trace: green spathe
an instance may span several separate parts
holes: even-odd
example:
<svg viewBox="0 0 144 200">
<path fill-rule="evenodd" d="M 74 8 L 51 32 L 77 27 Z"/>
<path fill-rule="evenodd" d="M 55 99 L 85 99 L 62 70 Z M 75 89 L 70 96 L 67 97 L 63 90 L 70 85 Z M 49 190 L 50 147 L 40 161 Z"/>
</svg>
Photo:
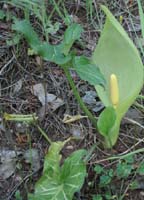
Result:
<svg viewBox="0 0 144 200">
<path fill-rule="evenodd" d="M 107 146 L 109 147 L 113 146 L 116 142 L 118 137 L 120 123 L 122 118 L 134 101 L 139 93 L 143 85 L 143 65 L 140 58 L 138 51 L 129 37 L 118 21 L 117 21 L 109 10 L 105 6 L 101 6 L 106 15 L 106 22 L 99 41 L 97 46 L 92 57 L 93 62 L 98 65 L 107 83 L 106 84 L 105 89 L 100 86 L 96 86 L 96 89 L 100 98 L 106 107 L 112 106 L 110 98 L 110 78 L 111 74 L 115 74 L 117 76 L 119 89 L 119 102 L 115 110 L 116 114 L 116 121 L 113 127 L 109 131 L 109 137 L 111 141 Z"/>
</svg>

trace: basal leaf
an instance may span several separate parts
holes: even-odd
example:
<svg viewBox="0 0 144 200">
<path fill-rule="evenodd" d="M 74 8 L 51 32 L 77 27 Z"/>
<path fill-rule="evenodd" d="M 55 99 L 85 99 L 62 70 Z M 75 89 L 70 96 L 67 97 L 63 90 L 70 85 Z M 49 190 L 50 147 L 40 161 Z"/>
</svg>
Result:
<svg viewBox="0 0 144 200">
<path fill-rule="evenodd" d="M 81 34 L 83 30 L 83 27 L 82 29 L 81 25 L 75 23 L 71 25 L 66 29 L 66 30 L 64 34 L 64 39 L 63 44 L 64 44 L 63 48 L 63 52 L 66 56 L 68 54 L 70 49 L 75 41 L 79 39 Z"/>
<path fill-rule="evenodd" d="M 71 56 L 70 55 L 66 56 L 63 56 L 65 55 L 61 53 L 62 51 L 63 46 L 61 45 L 53 45 L 46 43 L 42 43 L 41 45 L 37 47 L 37 52 L 40 56 L 44 57 L 42 58 L 48 61 L 53 62 L 60 65 L 67 63 L 71 58 Z"/>
<path fill-rule="evenodd" d="M 75 192 L 80 190 L 84 182 L 84 181 L 86 174 L 86 167 L 84 161 L 82 159 L 86 152 L 85 150 L 79 150 L 75 152 L 69 157 L 65 160 L 63 165 L 61 169 L 61 181 L 64 182 L 65 192 L 68 198 L 68 199 L 72 199 L 73 195 Z"/>
<path fill-rule="evenodd" d="M 86 152 L 85 150 L 80 150 L 76 151 L 67 158 L 64 162 L 62 166 L 60 166 L 60 160 L 61 158 L 60 151 L 65 143 L 59 142 L 56 143 L 52 143 L 50 147 L 49 152 L 45 158 L 43 174 L 42 176 L 36 184 L 35 189 L 35 193 L 33 194 L 29 194 L 29 200 L 72 200 L 74 193 L 79 190 L 82 186 L 86 175 L 86 167 L 84 162 L 82 159 Z"/>
<path fill-rule="evenodd" d="M 102 101 L 106 107 L 112 106 L 111 97 L 110 82 L 110 78 L 111 74 L 115 74 L 118 80 L 119 94 L 119 102 L 116 108 L 116 121 L 112 129 L 110 130 L 109 134 L 113 146 L 116 142 L 118 137 L 119 131 L 119 126 L 122 118 L 134 101 L 139 93 L 143 85 L 144 76 L 143 65 L 139 55 L 138 51 L 129 37 L 122 27 L 120 23 L 116 20 L 110 11 L 103 5 L 102 8 L 106 15 L 106 22 L 99 41 L 97 46 L 92 57 L 93 62 L 98 65 L 106 81 L 105 89 L 97 84 L 96 88 L 97 92 Z"/>
<path fill-rule="evenodd" d="M 79 56 L 74 58 L 74 67 L 76 71 L 80 77 L 82 79 L 89 82 L 89 84 L 94 85 L 94 86 L 99 84 L 100 85 L 104 86 L 105 84 L 105 80 L 99 69 L 95 64 L 91 63 L 91 61 L 87 58 L 84 56 Z"/>
<path fill-rule="evenodd" d="M 65 143 L 63 142 L 53 142 L 49 148 L 48 154 L 46 155 L 45 159 L 43 172 L 45 173 L 48 169 L 50 171 L 50 175 L 53 176 L 53 174 L 57 174 L 55 173 L 59 171 L 59 164 L 61 157 L 60 152 L 63 147 Z"/>
<path fill-rule="evenodd" d="M 52 45 L 48 43 L 40 41 L 40 40 L 37 34 L 34 30 L 30 23 L 26 20 L 21 20 L 23 21 L 16 20 L 14 25 L 13 26 L 13 30 L 15 30 L 19 32 L 24 35 L 25 38 L 29 44 L 36 54 L 40 55 L 42 58 L 48 61 L 56 63 L 61 65 L 66 63 L 71 59 L 71 55 L 65 56 L 64 55 L 62 52 L 64 45 L 65 44 L 53 45 Z"/>
<path fill-rule="evenodd" d="M 38 36 L 34 30 L 29 22 L 30 21 L 24 20 L 22 20 L 20 21 L 16 19 L 14 24 L 12 25 L 12 29 L 17 31 L 23 34 L 26 39 L 33 49 L 34 47 L 34 50 L 36 50 L 35 48 L 41 44 L 41 43 Z"/>
</svg>

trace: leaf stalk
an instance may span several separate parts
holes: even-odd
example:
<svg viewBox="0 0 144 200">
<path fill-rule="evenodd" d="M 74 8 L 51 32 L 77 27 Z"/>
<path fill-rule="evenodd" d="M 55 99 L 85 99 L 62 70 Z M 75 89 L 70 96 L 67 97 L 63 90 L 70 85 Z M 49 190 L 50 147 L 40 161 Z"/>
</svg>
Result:
<svg viewBox="0 0 144 200">
<path fill-rule="evenodd" d="M 67 79 L 69 83 L 71 88 L 72 88 L 73 93 L 79 104 L 81 108 L 88 117 L 92 123 L 93 125 L 96 129 L 97 131 L 97 120 L 93 115 L 88 109 L 87 107 L 82 100 L 82 98 L 81 98 L 79 93 L 70 74 L 69 70 L 70 69 L 65 66 L 62 66 L 63 69 L 65 73 Z"/>
</svg>

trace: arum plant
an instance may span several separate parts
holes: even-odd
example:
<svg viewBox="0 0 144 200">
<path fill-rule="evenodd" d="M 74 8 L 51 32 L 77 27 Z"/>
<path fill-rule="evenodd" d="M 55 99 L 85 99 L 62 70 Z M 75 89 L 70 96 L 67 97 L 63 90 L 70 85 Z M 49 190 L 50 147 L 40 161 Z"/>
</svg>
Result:
<svg viewBox="0 0 144 200">
<path fill-rule="evenodd" d="M 104 136 L 105 140 L 105 145 L 108 147 L 112 147 L 116 142 L 118 138 L 119 132 L 120 123 L 122 118 L 135 100 L 139 93 L 143 85 L 144 76 L 143 65 L 139 55 L 138 51 L 131 40 L 118 21 L 114 17 L 110 11 L 103 5 L 102 8 L 106 15 L 106 20 L 103 31 L 102 31 L 100 39 L 92 57 L 93 62 L 99 66 L 101 71 L 103 74 L 106 81 L 105 89 L 99 85 L 95 87 L 100 98 L 104 104 L 106 108 L 101 114 L 98 120 L 98 124 L 99 132 Z"/>
<path fill-rule="evenodd" d="M 88 109 L 82 100 L 77 89 L 73 80 L 70 73 L 70 68 L 74 68 L 80 76 L 83 79 L 87 81 L 91 84 L 94 85 L 99 84 L 103 86 L 103 88 L 105 84 L 105 80 L 102 74 L 99 69 L 91 60 L 84 56 L 76 56 L 74 51 L 71 48 L 74 42 L 79 39 L 81 34 L 83 30 L 81 26 L 78 24 L 74 23 L 69 26 L 64 33 L 64 37 L 62 42 L 60 44 L 54 45 L 49 44 L 51 43 L 46 42 L 42 42 L 39 38 L 37 34 L 34 30 L 29 21 L 25 20 L 20 20 L 16 19 L 14 25 L 13 23 L 12 29 L 22 34 L 25 38 L 29 44 L 34 53 L 37 54 L 47 61 L 52 62 L 60 66 L 64 71 L 68 81 L 78 102 L 85 113 L 89 118 L 92 122 L 96 129 L 97 127 L 97 121 L 96 119 Z"/>
<path fill-rule="evenodd" d="M 56 63 L 63 68 L 64 71 L 75 96 L 84 112 L 89 118 L 105 140 L 105 146 L 109 148 L 115 145 L 118 138 L 120 125 L 121 120 L 138 95 L 143 85 L 143 66 L 138 51 L 131 40 L 118 21 L 114 17 L 110 11 L 105 6 L 101 6 L 106 15 L 106 22 L 100 38 L 92 57 L 88 58 L 84 56 L 76 56 L 75 52 L 71 50 L 73 43 L 80 38 L 81 33 L 83 30 L 79 24 L 72 24 L 65 30 L 63 41 L 57 45 L 52 45 L 47 42 L 43 42 L 41 41 L 29 22 L 25 20 L 20 21 L 16 19 L 13 29 L 23 34 L 26 39 L 35 53 L 41 56 L 44 60 Z M 82 100 L 70 74 L 70 68 L 74 68 L 79 75 L 79 77 L 95 87 L 98 94 L 105 106 L 104 111 L 100 115 L 98 121 L 86 107 Z"/>
</svg>

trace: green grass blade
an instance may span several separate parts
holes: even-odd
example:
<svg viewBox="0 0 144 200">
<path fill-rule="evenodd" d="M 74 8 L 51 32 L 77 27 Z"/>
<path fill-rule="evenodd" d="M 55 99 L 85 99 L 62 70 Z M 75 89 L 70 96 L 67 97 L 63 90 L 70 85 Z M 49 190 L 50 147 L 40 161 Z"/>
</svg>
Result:
<svg viewBox="0 0 144 200">
<path fill-rule="evenodd" d="M 141 1 L 139 0 L 137 0 L 139 11 L 140 18 L 141 22 L 141 26 L 142 36 L 144 39 L 144 13 L 142 7 Z"/>
</svg>

